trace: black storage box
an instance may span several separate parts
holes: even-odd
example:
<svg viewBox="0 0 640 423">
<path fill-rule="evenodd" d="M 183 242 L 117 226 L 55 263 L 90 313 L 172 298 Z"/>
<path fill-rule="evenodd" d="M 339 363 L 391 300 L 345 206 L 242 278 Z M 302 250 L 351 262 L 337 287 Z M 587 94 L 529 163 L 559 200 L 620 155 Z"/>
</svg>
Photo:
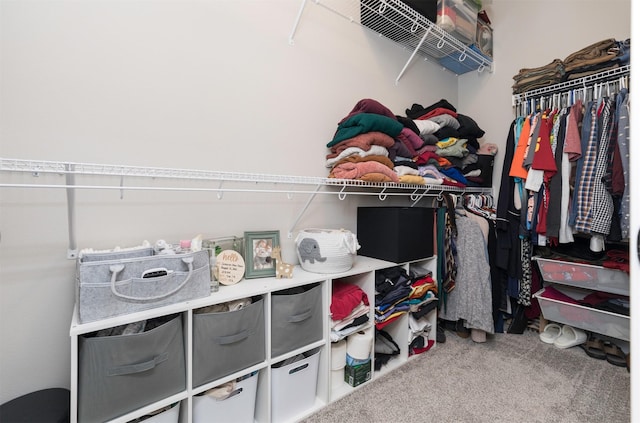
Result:
<svg viewBox="0 0 640 423">
<path fill-rule="evenodd" d="M 359 207 L 357 213 L 357 238 L 361 247 L 358 251 L 358 255 L 366 256 L 399 263 L 412 261 L 433 256 L 434 252 L 434 209 L 422 207 Z"/>
</svg>

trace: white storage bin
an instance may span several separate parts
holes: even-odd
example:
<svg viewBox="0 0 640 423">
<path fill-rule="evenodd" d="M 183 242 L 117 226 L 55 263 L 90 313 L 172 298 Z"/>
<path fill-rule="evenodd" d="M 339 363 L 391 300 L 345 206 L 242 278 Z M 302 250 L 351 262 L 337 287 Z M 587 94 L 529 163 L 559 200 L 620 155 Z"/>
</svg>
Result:
<svg viewBox="0 0 640 423">
<path fill-rule="evenodd" d="M 545 319 L 556 322 L 569 325 L 574 327 L 628 341 L 630 340 L 630 320 L 629 316 L 617 314 L 606 311 L 580 305 L 567 303 L 551 298 L 547 298 L 543 297 L 544 291 L 548 288 L 544 288 L 534 294 L 538 301 Z M 574 288 L 553 286 L 554 288 L 574 299 L 580 299 L 586 296 L 585 292 Z"/>
<path fill-rule="evenodd" d="M 296 238 L 296 250 L 301 267 L 305 270 L 311 272 L 324 274 L 345 272 L 350 269 L 353 265 L 357 251 L 360 247 L 355 234 L 347 230 L 315 229 L 307 229 L 301 231 Z"/>
<path fill-rule="evenodd" d="M 319 349 L 308 352 L 309 355 L 303 359 L 290 364 L 272 368 L 271 393 L 272 404 L 271 421 L 276 423 L 285 422 L 291 420 L 312 408 L 315 402 L 319 360 Z"/>
<path fill-rule="evenodd" d="M 161 412 L 157 414 L 152 417 L 146 418 L 143 420 L 139 419 L 133 421 L 137 423 L 139 421 L 146 423 L 179 423 L 180 407 L 180 403 L 178 403 L 171 408 L 165 411 Z"/>
<path fill-rule="evenodd" d="M 560 283 L 566 285 L 623 295 L 629 295 L 629 275 L 622 271 L 593 265 L 550 259 L 536 258 L 543 279 L 548 282 Z"/>
<path fill-rule="evenodd" d="M 255 403 L 256 399 L 258 376 L 258 372 L 239 379 L 235 383 L 235 388 L 228 397 L 221 400 L 205 394 L 193 397 L 193 423 L 212 423 L 216 422 L 225 423 L 250 423 L 254 422 Z"/>
</svg>

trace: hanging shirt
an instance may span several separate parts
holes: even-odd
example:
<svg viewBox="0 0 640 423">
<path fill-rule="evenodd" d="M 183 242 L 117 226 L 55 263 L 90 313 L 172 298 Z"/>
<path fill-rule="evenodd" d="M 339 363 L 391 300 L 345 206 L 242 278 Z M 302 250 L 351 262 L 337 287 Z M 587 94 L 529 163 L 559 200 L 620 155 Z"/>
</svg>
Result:
<svg viewBox="0 0 640 423">
<path fill-rule="evenodd" d="M 602 124 L 598 131 L 599 139 L 598 150 L 593 181 L 593 204 L 591 213 L 591 224 L 590 228 L 591 232 L 605 235 L 609 235 L 614 207 L 612 198 L 603 180 L 608 166 L 613 157 L 613 148 L 616 141 L 611 139 L 617 135 L 617 123 L 614 118 L 615 114 L 615 100 L 610 97 L 604 99 L 603 104 L 603 109 L 600 118 Z"/>
<path fill-rule="evenodd" d="M 622 88 L 618 95 L 618 105 L 617 109 L 618 115 L 618 133 L 617 138 L 623 172 L 625 189 L 621 199 L 619 214 L 620 218 L 621 238 L 629 238 L 630 212 L 629 181 L 629 97 L 627 88 Z"/>
<path fill-rule="evenodd" d="M 587 137 L 582 137 L 583 144 L 586 138 L 586 146 L 582 164 L 582 168 L 579 184 L 576 188 L 575 199 L 576 197 L 576 206 L 575 231 L 589 233 L 591 225 L 591 208 L 593 197 L 593 189 L 595 169 L 597 155 L 598 133 L 598 125 L 597 106 L 596 102 L 590 102 L 588 109 L 588 122 L 582 122 L 584 131 L 584 124 L 588 123 Z"/>
<path fill-rule="evenodd" d="M 517 144 L 511 164 L 509 174 L 508 176 L 525 179 L 527 176 L 527 171 L 523 166 L 524 158 L 531 134 L 532 125 L 531 120 L 534 118 L 528 115 L 523 122 L 519 137 L 517 139 Z"/>
</svg>

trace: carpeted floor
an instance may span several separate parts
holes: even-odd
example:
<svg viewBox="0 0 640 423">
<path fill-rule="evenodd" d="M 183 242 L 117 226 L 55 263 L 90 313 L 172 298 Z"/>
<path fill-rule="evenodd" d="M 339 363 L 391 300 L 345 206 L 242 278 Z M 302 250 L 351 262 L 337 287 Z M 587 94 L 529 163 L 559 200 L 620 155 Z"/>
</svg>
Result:
<svg viewBox="0 0 640 423">
<path fill-rule="evenodd" d="M 432 350 L 416 357 L 400 368 L 371 382 L 306 419 L 304 423 L 427 422 L 485 422 L 570 423 L 601 422 L 614 423 L 630 421 L 630 375 L 626 368 L 614 366 L 606 361 L 591 358 L 580 348 L 560 349 L 540 341 L 537 332 L 527 331 L 523 335 L 511 334 L 489 335 L 486 343 L 475 344 L 470 338 L 464 339 L 447 330 L 447 340 Z"/>
</svg>

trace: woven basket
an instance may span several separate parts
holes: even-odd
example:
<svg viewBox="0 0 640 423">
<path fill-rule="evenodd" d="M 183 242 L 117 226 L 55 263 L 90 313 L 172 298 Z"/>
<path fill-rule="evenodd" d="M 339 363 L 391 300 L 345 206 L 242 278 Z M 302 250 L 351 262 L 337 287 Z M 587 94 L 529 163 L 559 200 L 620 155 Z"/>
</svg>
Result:
<svg viewBox="0 0 640 423">
<path fill-rule="evenodd" d="M 326 229 L 306 229 L 301 231 L 296 238 L 296 250 L 301 267 L 307 271 L 317 273 L 339 273 L 349 270 L 353 265 L 357 251 L 360 247 L 355 234 L 347 230 L 342 229 L 338 230 Z"/>
</svg>

